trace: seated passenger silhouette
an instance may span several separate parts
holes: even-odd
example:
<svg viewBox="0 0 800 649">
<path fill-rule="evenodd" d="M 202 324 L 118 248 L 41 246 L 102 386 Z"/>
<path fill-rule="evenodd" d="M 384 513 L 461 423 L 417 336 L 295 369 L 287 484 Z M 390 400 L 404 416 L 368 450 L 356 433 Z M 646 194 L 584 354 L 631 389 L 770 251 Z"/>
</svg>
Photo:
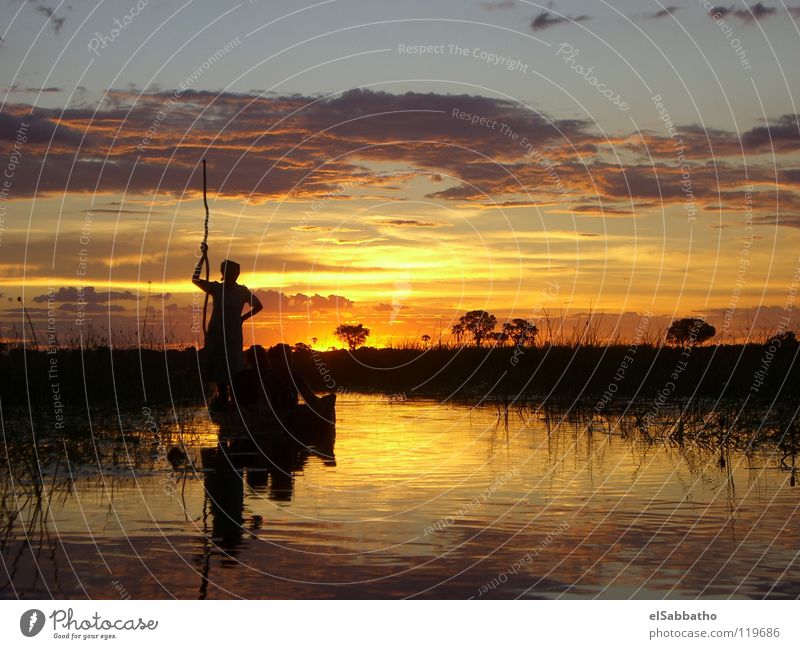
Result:
<svg viewBox="0 0 800 649">
<path fill-rule="evenodd" d="M 244 354 L 244 368 L 233 377 L 232 390 L 234 398 L 240 408 L 258 409 L 260 395 L 265 388 L 264 383 L 269 372 L 269 362 L 266 350 L 260 345 L 252 345 Z"/>
<path fill-rule="evenodd" d="M 280 417 L 283 413 L 289 413 L 295 409 L 298 404 L 299 396 L 302 396 L 306 403 L 313 408 L 319 400 L 302 374 L 294 368 L 292 347 L 286 344 L 277 344 L 265 353 L 269 363 L 268 373 L 263 379 L 265 400 L 261 401 L 259 409 L 263 412 L 276 414 Z"/>
</svg>

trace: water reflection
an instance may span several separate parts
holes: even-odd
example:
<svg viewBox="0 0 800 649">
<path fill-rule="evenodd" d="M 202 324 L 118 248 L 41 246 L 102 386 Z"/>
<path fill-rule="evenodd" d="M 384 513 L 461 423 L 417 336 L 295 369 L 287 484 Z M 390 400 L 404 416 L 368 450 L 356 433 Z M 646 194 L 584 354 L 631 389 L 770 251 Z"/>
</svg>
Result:
<svg viewBox="0 0 800 649">
<path fill-rule="evenodd" d="M 245 517 L 244 509 L 246 488 L 257 494 L 265 494 L 271 501 L 288 502 L 292 500 L 295 475 L 303 470 L 310 455 L 321 458 L 326 466 L 335 466 L 335 425 L 331 422 L 319 422 L 315 425 L 290 431 L 279 428 L 265 432 L 248 426 L 235 414 L 224 418 L 219 424 L 219 443 L 214 447 L 200 448 L 200 454 L 205 494 L 203 509 L 203 542 L 200 598 L 207 597 L 213 550 L 222 558 L 221 567 L 228 567 L 238 564 L 234 559 L 243 541 L 256 536 L 263 523 L 262 516 L 255 514 Z M 210 531 L 208 525 L 209 513 L 211 520 Z"/>
<path fill-rule="evenodd" d="M 779 444 L 764 443 L 749 449 L 730 443 L 723 449 L 638 431 L 635 421 L 614 429 L 576 418 L 421 402 L 396 403 L 359 397 L 340 402 L 338 431 L 312 435 L 256 434 L 232 421 L 213 423 L 199 410 L 159 419 L 158 434 L 137 431 L 135 417 L 124 433 L 97 425 L 88 437 L 75 430 L 59 439 L 24 431 L 24 422 L 6 423 L 7 470 L 0 474 L 0 593 L 4 597 L 118 597 L 118 584 L 132 597 L 599 597 L 798 596 L 800 585 L 791 568 L 798 539 L 797 492 L 792 486 L 794 456 Z"/>
</svg>

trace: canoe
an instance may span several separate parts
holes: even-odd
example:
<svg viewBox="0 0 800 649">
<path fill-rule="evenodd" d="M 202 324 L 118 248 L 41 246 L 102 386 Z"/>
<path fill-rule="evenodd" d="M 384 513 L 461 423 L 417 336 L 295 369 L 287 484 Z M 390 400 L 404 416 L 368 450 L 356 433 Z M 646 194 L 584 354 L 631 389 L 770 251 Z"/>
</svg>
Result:
<svg viewBox="0 0 800 649">
<path fill-rule="evenodd" d="M 242 508 L 243 481 L 252 489 L 265 492 L 272 501 L 288 501 L 292 499 L 295 475 L 303 471 L 309 457 L 316 456 L 327 467 L 337 466 L 334 452 L 335 436 L 335 394 L 315 404 L 316 409 L 300 405 L 288 418 L 287 427 L 275 426 L 275 422 L 245 411 L 241 417 L 236 411 L 215 414 L 214 418 L 220 426 L 218 445 L 201 449 L 202 464 L 205 471 L 205 488 L 212 501 L 215 535 L 225 538 L 224 529 L 240 534 L 242 526 L 237 523 L 234 529 L 227 526 L 225 518 L 237 522 L 241 520 Z M 232 511 L 225 511 L 229 502 L 234 504 Z"/>
<path fill-rule="evenodd" d="M 328 445 L 330 439 L 335 436 L 335 413 L 336 393 L 319 398 L 312 406 L 308 404 L 300 404 L 291 411 L 282 413 L 261 413 L 245 408 L 235 408 L 224 411 L 211 411 L 211 418 L 220 428 L 220 437 L 251 438 L 255 441 L 261 442 L 268 438 L 286 437 L 302 444 L 311 445 L 323 442 Z"/>
</svg>

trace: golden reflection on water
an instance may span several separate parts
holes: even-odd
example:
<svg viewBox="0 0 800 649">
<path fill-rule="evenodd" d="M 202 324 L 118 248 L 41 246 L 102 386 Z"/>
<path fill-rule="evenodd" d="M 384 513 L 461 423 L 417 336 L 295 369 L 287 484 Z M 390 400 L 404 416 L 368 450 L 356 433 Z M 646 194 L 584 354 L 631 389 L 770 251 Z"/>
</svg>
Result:
<svg viewBox="0 0 800 649">
<path fill-rule="evenodd" d="M 146 461 L 70 464 L 72 488 L 50 495 L 43 533 L 25 549 L 20 525 L 3 548 L 3 559 L 13 576 L 2 595 L 115 598 L 121 582 L 132 597 L 560 597 L 797 597 L 800 585 L 792 567 L 798 539 L 797 493 L 769 447 L 751 455 L 731 454 L 723 467 L 715 453 L 595 432 L 570 424 L 510 412 L 507 425 L 494 409 L 416 401 L 401 402 L 351 395 L 338 400 L 335 454 L 330 449 L 270 446 L 256 455 L 234 443 L 219 444 L 217 427 L 200 410 L 171 428 L 184 436 L 189 463 L 175 471 L 163 458 L 163 447 Z M 31 507 L 24 507 L 20 523 L 32 523 Z"/>
</svg>

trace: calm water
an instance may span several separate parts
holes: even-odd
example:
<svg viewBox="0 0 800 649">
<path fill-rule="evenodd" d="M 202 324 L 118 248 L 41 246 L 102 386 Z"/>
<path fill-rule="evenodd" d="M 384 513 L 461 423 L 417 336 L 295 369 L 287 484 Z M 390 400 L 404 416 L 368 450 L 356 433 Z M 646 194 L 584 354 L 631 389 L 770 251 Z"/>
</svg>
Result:
<svg viewBox="0 0 800 649">
<path fill-rule="evenodd" d="M 507 430 L 494 409 L 340 396 L 334 453 L 325 443 L 310 451 L 283 445 L 267 449 L 271 462 L 234 443 L 219 445 L 216 428 L 201 411 L 180 413 L 181 427 L 156 417 L 161 436 L 182 429 L 192 465 L 175 472 L 164 457 L 169 444 L 153 445 L 152 433 L 41 450 L 39 462 L 46 461 L 41 481 L 26 479 L 23 470 L 3 477 L 2 597 L 283 598 L 451 597 L 460 598 L 799 597 L 800 488 L 793 487 L 769 447 L 749 456 L 731 455 L 723 468 L 716 454 L 580 430 L 510 415 Z"/>
</svg>

